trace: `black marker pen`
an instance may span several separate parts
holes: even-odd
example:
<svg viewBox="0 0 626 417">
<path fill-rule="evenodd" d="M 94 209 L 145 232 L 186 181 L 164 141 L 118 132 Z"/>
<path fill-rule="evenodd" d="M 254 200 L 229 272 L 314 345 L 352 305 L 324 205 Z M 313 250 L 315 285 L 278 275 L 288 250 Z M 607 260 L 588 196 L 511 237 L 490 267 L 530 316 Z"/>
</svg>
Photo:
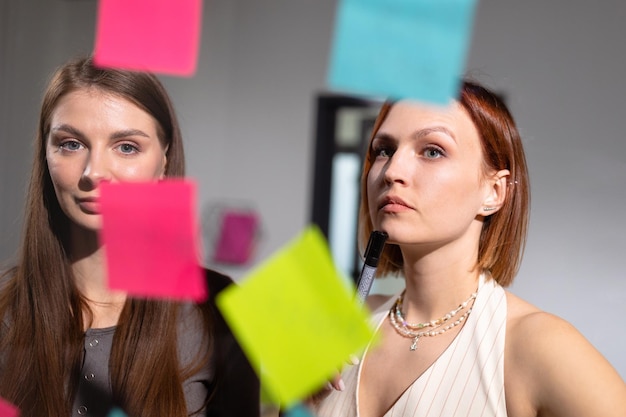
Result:
<svg viewBox="0 0 626 417">
<path fill-rule="evenodd" d="M 357 295 L 360 301 L 364 302 L 370 291 L 374 278 L 379 259 L 386 241 L 388 237 L 387 233 L 378 231 L 373 231 L 370 236 L 365 253 L 365 259 L 361 274 L 357 283 Z"/>
</svg>

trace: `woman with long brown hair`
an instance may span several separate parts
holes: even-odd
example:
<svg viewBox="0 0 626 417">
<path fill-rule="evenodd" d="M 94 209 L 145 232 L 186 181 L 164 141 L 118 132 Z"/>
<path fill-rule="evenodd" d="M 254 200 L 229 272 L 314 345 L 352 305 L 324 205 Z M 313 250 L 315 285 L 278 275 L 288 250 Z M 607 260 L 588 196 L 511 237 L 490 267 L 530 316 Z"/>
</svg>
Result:
<svg viewBox="0 0 626 417">
<path fill-rule="evenodd" d="M 226 353 L 219 346 L 234 342 L 211 302 L 196 304 L 133 298 L 107 289 L 102 246 L 98 238 L 102 220 L 99 210 L 99 186 L 102 182 L 156 181 L 165 177 L 182 177 L 185 171 L 183 145 L 177 118 L 166 91 L 154 74 L 95 68 L 90 57 L 71 61 L 56 71 L 44 94 L 36 140 L 33 170 L 28 190 L 24 232 L 17 265 L 3 274 L 0 290 L 0 396 L 18 406 L 25 417 L 58 416 L 106 416 L 113 407 L 118 407 L 130 416 L 236 415 L 258 415 L 258 381 L 237 346 L 231 346 Z M 222 287 L 231 282 L 228 277 L 206 270 L 208 284 Z M 226 367 L 238 370 L 232 375 L 243 378 L 237 387 L 219 372 Z M 226 366 L 219 361 L 235 361 Z M 236 390 L 239 398 L 231 398 Z"/>
<path fill-rule="evenodd" d="M 626 416 L 626 384 L 601 354 L 570 324 L 535 307 L 503 289 L 513 281 L 520 264 L 526 236 L 529 211 L 529 180 L 522 142 L 512 116 L 498 96 L 475 82 L 463 82 L 460 97 L 447 107 L 433 107 L 405 100 L 384 104 L 377 119 L 364 164 L 361 186 L 360 239 L 364 245 L 373 229 L 388 233 L 388 240 L 377 268 L 380 275 L 403 274 L 406 288 L 392 297 L 373 295 L 368 300 L 380 341 L 366 349 L 357 365 L 347 367 L 328 395 L 312 405 L 319 417 L 352 416 L 369 417 L 394 416 L 447 417 L 502 416 L 519 417 L 542 416 Z"/>
</svg>

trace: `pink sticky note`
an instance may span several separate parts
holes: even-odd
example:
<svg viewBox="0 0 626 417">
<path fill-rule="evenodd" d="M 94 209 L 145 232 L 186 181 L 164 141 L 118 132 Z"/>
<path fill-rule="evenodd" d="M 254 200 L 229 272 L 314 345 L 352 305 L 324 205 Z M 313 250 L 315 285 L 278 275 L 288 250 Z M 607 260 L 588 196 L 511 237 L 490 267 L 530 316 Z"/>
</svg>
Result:
<svg viewBox="0 0 626 417">
<path fill-rule="evenodd" d="M 248 262 L 253 252 L 257 229 L 258 219 L 256 213 L 252 212 L 241 212 L 228 210 L 223 213 L 220 234 L 218 239 L 214 256 L 214 261 L 218 262 L 234 264 L 244 264 Z"/>
<path fill-rule="evenodd" d="M 192 76 L 196 69 L 201 23 L 202 0 L 99 0 L 94 57 L 94 63 L 98 66 L 162 73 L 171 75 Z"/>
<path fill-rule="evenodd" d="M 0 417 L 18 417 L 20 414 L 19 409 L 1 398 L 0 399 Z"/>
<path fill-rule="evenodd" d="M 102 242 L 105 246 L 108 280 L 110 289 L 122 290 L 136 296 L 156 298 L 183 299 L 202 301 L 206 299 L 207 293 L 202 269 L 199 263 L 199 231 L 195 206 L 195 184 L 187 181 L 177 180 L 169 180 L 160 182 L 144 183 L 105 183 L 101 185 Z"/>
</svg>

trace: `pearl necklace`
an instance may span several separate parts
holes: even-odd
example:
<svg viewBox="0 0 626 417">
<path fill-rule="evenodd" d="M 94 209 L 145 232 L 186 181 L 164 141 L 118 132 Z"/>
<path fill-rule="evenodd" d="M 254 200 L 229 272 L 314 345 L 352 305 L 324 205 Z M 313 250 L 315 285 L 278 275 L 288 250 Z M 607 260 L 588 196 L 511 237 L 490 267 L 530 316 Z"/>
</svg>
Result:
<svg viewBox="0 0 626 417">
<path fill-rule="evenodd" d="M 415 351 L 420 337 L 432 337 L 442 334 L 464 322 L 471 312 L 473 308 L 470 308 L 455 321 L 443 327 L 443 325 L 454 317 L 461 311 L 467 308 L 468 304 L 476 298 L 477 293 L 472 293 L 470 297 L 456 308 L 452 310 L 441 318 L 427 322 L 414 324 L 408 323 L 403 316 L 402 309 L 403 300 L 405 292 L 403 291 L 389 311 L 389 319 L 391 324 L 399 335 L 404 337 L 414 339 L 410 349 L 411 351 Z M 425 328 L 431 328 L 430 330 L 420 331 Z"/>
</svg>

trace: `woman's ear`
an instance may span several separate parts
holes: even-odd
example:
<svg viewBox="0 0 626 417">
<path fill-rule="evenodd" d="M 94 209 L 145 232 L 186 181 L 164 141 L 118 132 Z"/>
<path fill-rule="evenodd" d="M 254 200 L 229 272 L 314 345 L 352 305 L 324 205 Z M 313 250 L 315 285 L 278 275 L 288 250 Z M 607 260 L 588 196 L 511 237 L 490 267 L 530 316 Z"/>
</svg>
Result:
<svg viewBox="0 0 626 417">
<path fill-rule="evenodd" d="M 504 169 L 498 171 L 486 180 L 488 188 L 486 197 L 479 212 L 482 216 L 488 216 L 498 211 L 503 205 L 505 201 L 507 193 L 508 179 L 510 175 L 510 171 L 508 169 Z"/>
<path fill-rule="evenodd" d="M 169 145 L 167 145 L 164 150 L 163 152 L 162 167 L 161 174 L 159 178 L 161 181 L 164 177 L 165 178 L 167 170 L 167 154 L 169 147 Z"/>
</svg>

